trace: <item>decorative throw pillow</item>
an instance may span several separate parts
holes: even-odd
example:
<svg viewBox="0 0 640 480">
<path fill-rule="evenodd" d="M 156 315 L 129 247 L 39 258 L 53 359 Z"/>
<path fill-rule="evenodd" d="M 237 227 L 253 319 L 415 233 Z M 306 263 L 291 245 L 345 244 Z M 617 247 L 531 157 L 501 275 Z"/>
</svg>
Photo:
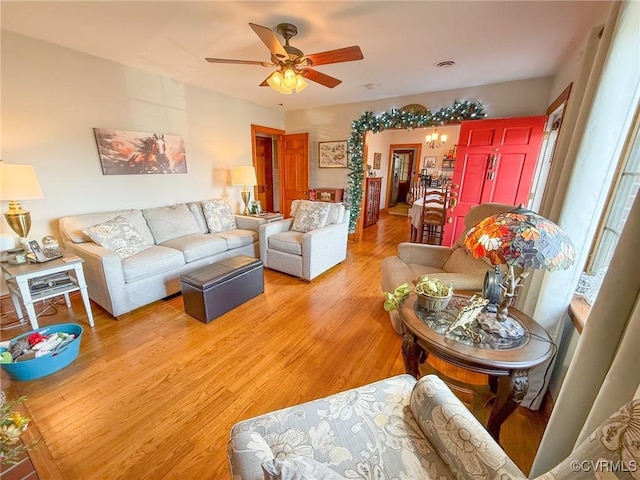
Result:
<svg viewBox="0 0 640 480">
<path fill-rule="evenodd" d="M 224 200 L 206 200 L 201 203 L 203 211 L 210 233 L 218 233 L 236 229 L 237 227 L 234 215 L 230 205 Z"/>
<path fill-rule="evenodd" d="M 146 244 L 137 230 L 123 216 L 118 216 L 108 221 L 82 230 L 87 235 L 96 243 L 119 254 L 123 260 L 150 247 L 150 245 Z"/>
<path fill-rule="evenodd" d="M 311 458 L 296 457 L 276 458 L 263 462 L 262 465 L 265 480 L 346 480 L 346 479 L 325 465 Z"/>
<path fill-rule="evenodd" d="M 301 202 L 298 207 L 292 227 L 292 230 L 299 232 L 305 233 L 315 229 L 324 227 L 326 224 L 330 208 L 329 204 L 317 202 Z"/>
</svg>

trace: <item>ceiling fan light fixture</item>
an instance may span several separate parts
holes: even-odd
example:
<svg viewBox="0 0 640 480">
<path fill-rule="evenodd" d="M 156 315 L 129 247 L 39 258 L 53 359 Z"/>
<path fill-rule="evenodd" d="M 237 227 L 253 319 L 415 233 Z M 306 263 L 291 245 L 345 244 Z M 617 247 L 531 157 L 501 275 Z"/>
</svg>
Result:
<svg viewBox="0 0 640 480">
<path fill-rule="evenodd" d="M 296 77 L 296 88 L 295 86 L 296 93 L 300 93 L 303 90 L 309 85 L 299 73 Z"/>
<path fill-rule="evenodd" d="M 297 76 L 296 72 L 292 69 L 291 68 L 287 68 L 284 72 L 283 77 L 283 83 L 286 88 L 290 90 L 295 88 L 297 84 Z"/>
<path fill-rule="evenodd" d="M 283 83 L 283 77 L 280 71 L 275 71 L 269 76 L 267 80 L 266 80 L 268 85 L 273 89 L 277 91 L 279 91 L 279 90 Z"/>
</svg>

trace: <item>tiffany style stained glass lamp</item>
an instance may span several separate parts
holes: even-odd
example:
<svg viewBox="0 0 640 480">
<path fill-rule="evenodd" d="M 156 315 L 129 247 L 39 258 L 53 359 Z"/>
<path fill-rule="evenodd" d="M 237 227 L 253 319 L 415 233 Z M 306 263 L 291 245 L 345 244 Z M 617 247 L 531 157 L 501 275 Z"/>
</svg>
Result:
<svg viewBox="0 0 640 480">
<path fill-rule="evenodd" d="M 487 257 L 493 265 L 506 265 L 507 269 L 504 279 L 500 285 L 502 292 L 502 298 L 496 317 L 498 322 L 508 322 L 508 308 L 514 301 L 528 272 L 524 272 L 515 278 L 514 267 L 523 268 L 545 269 L 552 271 L 565 269 L 571 266 L 575 259 L 575 249 L 567 234 L 556 224 L 522 206 L 515 209 L 485 218 L 469 230 L 464 241 L 464 247 L 475 258 Z"/>
</svg>

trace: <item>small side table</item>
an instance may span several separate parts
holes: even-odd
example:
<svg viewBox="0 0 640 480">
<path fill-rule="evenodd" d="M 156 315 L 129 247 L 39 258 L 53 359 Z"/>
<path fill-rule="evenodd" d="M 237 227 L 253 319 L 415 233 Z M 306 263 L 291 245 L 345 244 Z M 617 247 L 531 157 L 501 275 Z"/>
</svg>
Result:
<svg viewBox="0 0 640 480">
<path fill-rule="evenodd" d="M 70 256 L 42 263 L 29 263 L 16 265 L 2 262 L 1 268 L 17 314 L 20 321 L 24 320 L 22 306 L 24 306 L 30 323 L 33 330 L 38 329 L 37 315 L 33 303 L 37 301 L 63 295 L 66 302 L 67 308 L 71 308 L 69 293 L 76 291 L 80 291 L 90 326 L 94 327 L 94 321 L 90 304 L 87 287 L 83 273 L 82 258 L 75 256 Z M 43 289 L 37 292 L 31 292 L 29 280 L 35 279 L 55 274 L 61 272 L 70 272 L 71 284 L 52 286 Z"/>
<path fill-rule="evenodd" d="M 259 218 L 265 220 L 266 223 L 282 220 L 284 219 L 284 215 L 280 213 L 267 212 L 263 212 L 259 214 L 255 214 L 245 215 L 252 218 Z"/>
<path fill-rule="evenodd" d="M 512 307 L 509 308 L 509 316 L 519 323 L 525 331 L 525 335 L 519 340 L 506 340 L 484 333 L 479 343 L 458 331 L 447 333 L 448 327 L 456 317 L 460 308 L 468 303 L 469 296 L 458 292 L 453 297 L 447 309 L 437 313 L 428 313 L 412 298 L 403 302 L 398 310 L 403 323 L 403 335 L 402 352 L 405 372 L 420 378 L 419 364 L 424 363 L 430 354 L 458 367 L 474 372 L 488 375 L 490 391 L 497 396 L 487 423 L 487 430 L 499 444 L 501 425 L 520 403 L 527 393 L 529 385 L 528 374 L 530 369 L 539 365 L 551 357 L 555 348 L 547 332 L 529 316 Z"/>
</svg>

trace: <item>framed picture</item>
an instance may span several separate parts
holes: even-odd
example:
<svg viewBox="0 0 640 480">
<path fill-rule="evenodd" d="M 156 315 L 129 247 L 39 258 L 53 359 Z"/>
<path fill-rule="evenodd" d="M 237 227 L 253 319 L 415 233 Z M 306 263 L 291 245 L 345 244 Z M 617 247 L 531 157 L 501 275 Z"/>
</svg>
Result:
<svg viewBox="0 0 640 480">
<path fill-rule="evenodd" d="M 375 170 L 379 170 L 381 167 L 381 153 L 374 153 L 374 157 L 373 168 Z"/>
<path fill-rule="evenodd" d="M 435 168 L 436 166 L 436 161 L 437 157 L 435 156 L 425 156 L 424 159 L 424 168 Z"/>
<path fill-rule="evenodd" d="M 186 159 L 184 142 L 182 136 L 157 133 L 150 133 L 94 128 L 94 132 L 103 173 L 105 175 L 142 174 L 162 174 L 187 173 Z"/>
<path fill-rule="evenodd" d="M 318 158 L 319 168 L 346 168 L 348 165 L 348 152 L 347 141 L 318 142 Z"/>
</svg>

